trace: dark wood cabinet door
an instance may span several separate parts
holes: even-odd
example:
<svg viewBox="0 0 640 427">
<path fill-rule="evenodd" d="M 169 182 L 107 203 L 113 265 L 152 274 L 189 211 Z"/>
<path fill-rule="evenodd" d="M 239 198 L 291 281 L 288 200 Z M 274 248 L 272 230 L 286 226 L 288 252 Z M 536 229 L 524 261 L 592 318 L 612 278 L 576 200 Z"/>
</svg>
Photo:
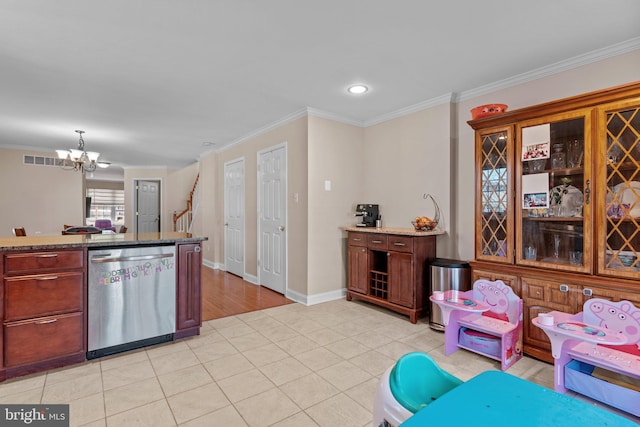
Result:
<svg viewBox="0 0 640 427">
<path fill-rule="evenodd" d="M 388 252 L 388 259 L 389 287 L 388 301 L 405 307 L 414 308 L 414 288 L 415 290 L 413 253 Z"/>
<path fill-rule="evenodd" d="M 177 289 L 177 314 L 176 335 L 181 336 L 189 336 L 180 334 L 181 331 L 195 328 L 194 334 L 198 334 L 197 330 L 201 325 L 201 266 L 202 260 L 201 251 L 201 247 L 199 243 L 191 244 L 178 244 L 178 266 Z"/>
<path fill-rule="evenodd" d="M 532 352 L 533 355 L 548 360 L 548 358 L 551 347 L 549 339 L 543 330 L 533 325 L 532 319 L 538 316 L 539 313 L 544 313 L 552 311 L 559 311 L 569 313 L 576 313 L 578 310 L 577 306 L 580 287 L 572 284 L 524 277 L 521 280 L 524 303 L 523 312 L 523 322 L 524 342 L 525 346 L 530 346 L 544 351 L 546 358 Z"/>
<path fill-rule="evenodd" d="M 369 274 L 368 269 L 368 251 L 366 247 L 356 246 L 350 246 L 348 248 L 348 286 L 350 290 L 364 294 L 368 294 L 368 278 Z"/>
</svg>

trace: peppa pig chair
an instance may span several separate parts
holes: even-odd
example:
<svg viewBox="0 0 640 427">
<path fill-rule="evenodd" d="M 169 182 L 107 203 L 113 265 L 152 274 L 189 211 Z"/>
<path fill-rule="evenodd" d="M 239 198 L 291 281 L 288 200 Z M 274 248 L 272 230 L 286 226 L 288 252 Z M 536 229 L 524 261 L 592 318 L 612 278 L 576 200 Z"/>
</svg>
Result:
<svg viewBox="0 0 640 427">
<path fill-rule="evenodd" d="M 562 345 L 559 356 L 554 362 L 555 390 L 564 393 L 568 389 L 640 417 L 640 310 L 628 301 L 613 302 L 605 299 L 593 298 L 584 303 L 582 312 L 555 323 L 557 328 L 582 328 L 592 336 L 597 337 L 600 329 L 612 330 L 625 335 L 627 343 L 620 345 L 605 345 L 578 339 L 566 340 Z"/>
<path fill-rule="evenodd" d="M 477 312 L 468 312 L 461 310 L 452 310 L 448 324 L 445 327 L 445 355 L 449 355 L 461 348 L 483 355 L 501 362 L 501 367 L 503 371 L 507 369 L 522 357 L 522 301 L 513 291 L 510 287 L 500 280 L 492 281 L 481 279 L 475 282 L 472 290 L 462 293 L 459 297 L 490 307 L 487 311 L 481 313 Z"/>
</svg>

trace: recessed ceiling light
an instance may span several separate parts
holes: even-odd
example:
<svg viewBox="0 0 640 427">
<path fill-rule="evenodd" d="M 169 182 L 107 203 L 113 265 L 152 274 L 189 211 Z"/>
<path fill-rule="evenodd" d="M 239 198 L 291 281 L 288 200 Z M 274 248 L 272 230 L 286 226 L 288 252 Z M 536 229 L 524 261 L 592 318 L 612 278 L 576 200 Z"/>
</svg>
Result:
<svg viewBox="0 0 640 427">
<path fill-rule="evenodd" d="M 354 94 L 362 94 L 368 91 L 368 87 L 364 85 L 354 85 L 352 86 L 351 86 L 347 89 L 349 93 Z"/>
<path fill-rule="evenodd" d="M 207 146 L 212 146 L 217 145 L 213 142 L 205 141 L 206 142 L 202 142 L 202 146 L 209 147 Z"/>
</svg>

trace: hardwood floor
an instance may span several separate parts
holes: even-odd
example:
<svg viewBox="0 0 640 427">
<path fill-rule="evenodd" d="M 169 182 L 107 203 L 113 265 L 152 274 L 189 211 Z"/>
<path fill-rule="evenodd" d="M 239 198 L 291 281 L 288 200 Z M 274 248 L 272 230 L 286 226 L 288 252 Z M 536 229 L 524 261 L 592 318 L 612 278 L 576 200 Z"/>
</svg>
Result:
<svg viewBox="0 0 640 427">
<path fill-rule="evenodd" d="M 202 265 L 202 296 L 203 300 L 202 311 L 202 317 L 203 321 L 215 319 L 257 310 L 293 303 L 281 294 L 264 287 L 252 284 L 239 277 L 221 270 L 213 269 Z"/>
</svg>

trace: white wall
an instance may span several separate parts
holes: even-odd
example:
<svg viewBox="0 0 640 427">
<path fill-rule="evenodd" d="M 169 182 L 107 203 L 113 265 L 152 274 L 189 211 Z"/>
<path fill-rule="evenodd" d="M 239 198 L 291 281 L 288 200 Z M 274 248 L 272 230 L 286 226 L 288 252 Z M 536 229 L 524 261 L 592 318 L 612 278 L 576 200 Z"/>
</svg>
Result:
<svg viewBox="0 0 640 427">
<path fill-rule="evenodd" d="M 308 237 L 307 222 L 307 117 L 302 117 L 254 137 L 220 152 L 203 156 L 200 166 L 202 185 L 201 199 L 203 210 L 202 227 L 198 234 L 209 237 L 209 241 L 204 244 L 205 249 L 204 256 L 207 263 L 220 266 L 224 266 L 224 230 L 223 226 L 224 162 L 243 157 L 245 160 L 245 277 L 252 281 L 258 277 L 257 194 L 257 154 L 260 150 L 287 142 L 287 174 L 288 180 L 286 237 L 288 245 L 287 275 L 289 289 L 299 295 L 307 295 L 307 241 Z M 293 193 L 298 193 L 298 203 L 293 200 Z"/>
<path fill-rule="evenodd" d="M 452 217 L 453 207 L 451 203 L 456 189 L 453 182 L 451 148 L 451 104 L 446 103 L 388 121 L 366 128 L 364 146 L 360 158 L 364 165 L 364 172 L 361 179 L 364 185 L 363 199 L 354 202 L 379 204 L 384 227 L 412 228 L 411 221 L 417 216 L 434 217 L 435 209 L 431 201 L 424 198 L 424 194 L 431 194 L 439 205 L 441 212 L 439 228 L 447 230 L 447 235 L 437 237 L 437 254 L 441 257 L 450 257 L 456 245 L 451 236 L 452 228 L 455 224 Z"/>
<path fill-rule="evenodd" d="M 364 133 L 362 128 L 321 118 L 309 116 L 308 147 L 308 260 L 307 295 L 322 299 L 322 295 L 342 290 L 346 282 L 346 235 L 339 227 L 356 223 L 354 216 L 355 204 L 363 201 L 365 185 L 364 173 L 365 163 L 362 154 L 364 150 Z M 325 181 L 330 181 L 331 191 L 325 191 Z"/>
<path fill-rule="evenodd" d="M 23 165 L 23 154 L 53 157 L 53 153 L 24 150 L 0 149 L 0 195 L 2 199 L 2 209 L 0 209 L 0 237 L 11 237 L 13 227 L 25 227 L 27 235 L 59 235 L 65 224 L 83 225 L 84 198 L 83 185 L 83 174 L 73 171 L 67 171 L 55 166 Z"/>
</svg>

